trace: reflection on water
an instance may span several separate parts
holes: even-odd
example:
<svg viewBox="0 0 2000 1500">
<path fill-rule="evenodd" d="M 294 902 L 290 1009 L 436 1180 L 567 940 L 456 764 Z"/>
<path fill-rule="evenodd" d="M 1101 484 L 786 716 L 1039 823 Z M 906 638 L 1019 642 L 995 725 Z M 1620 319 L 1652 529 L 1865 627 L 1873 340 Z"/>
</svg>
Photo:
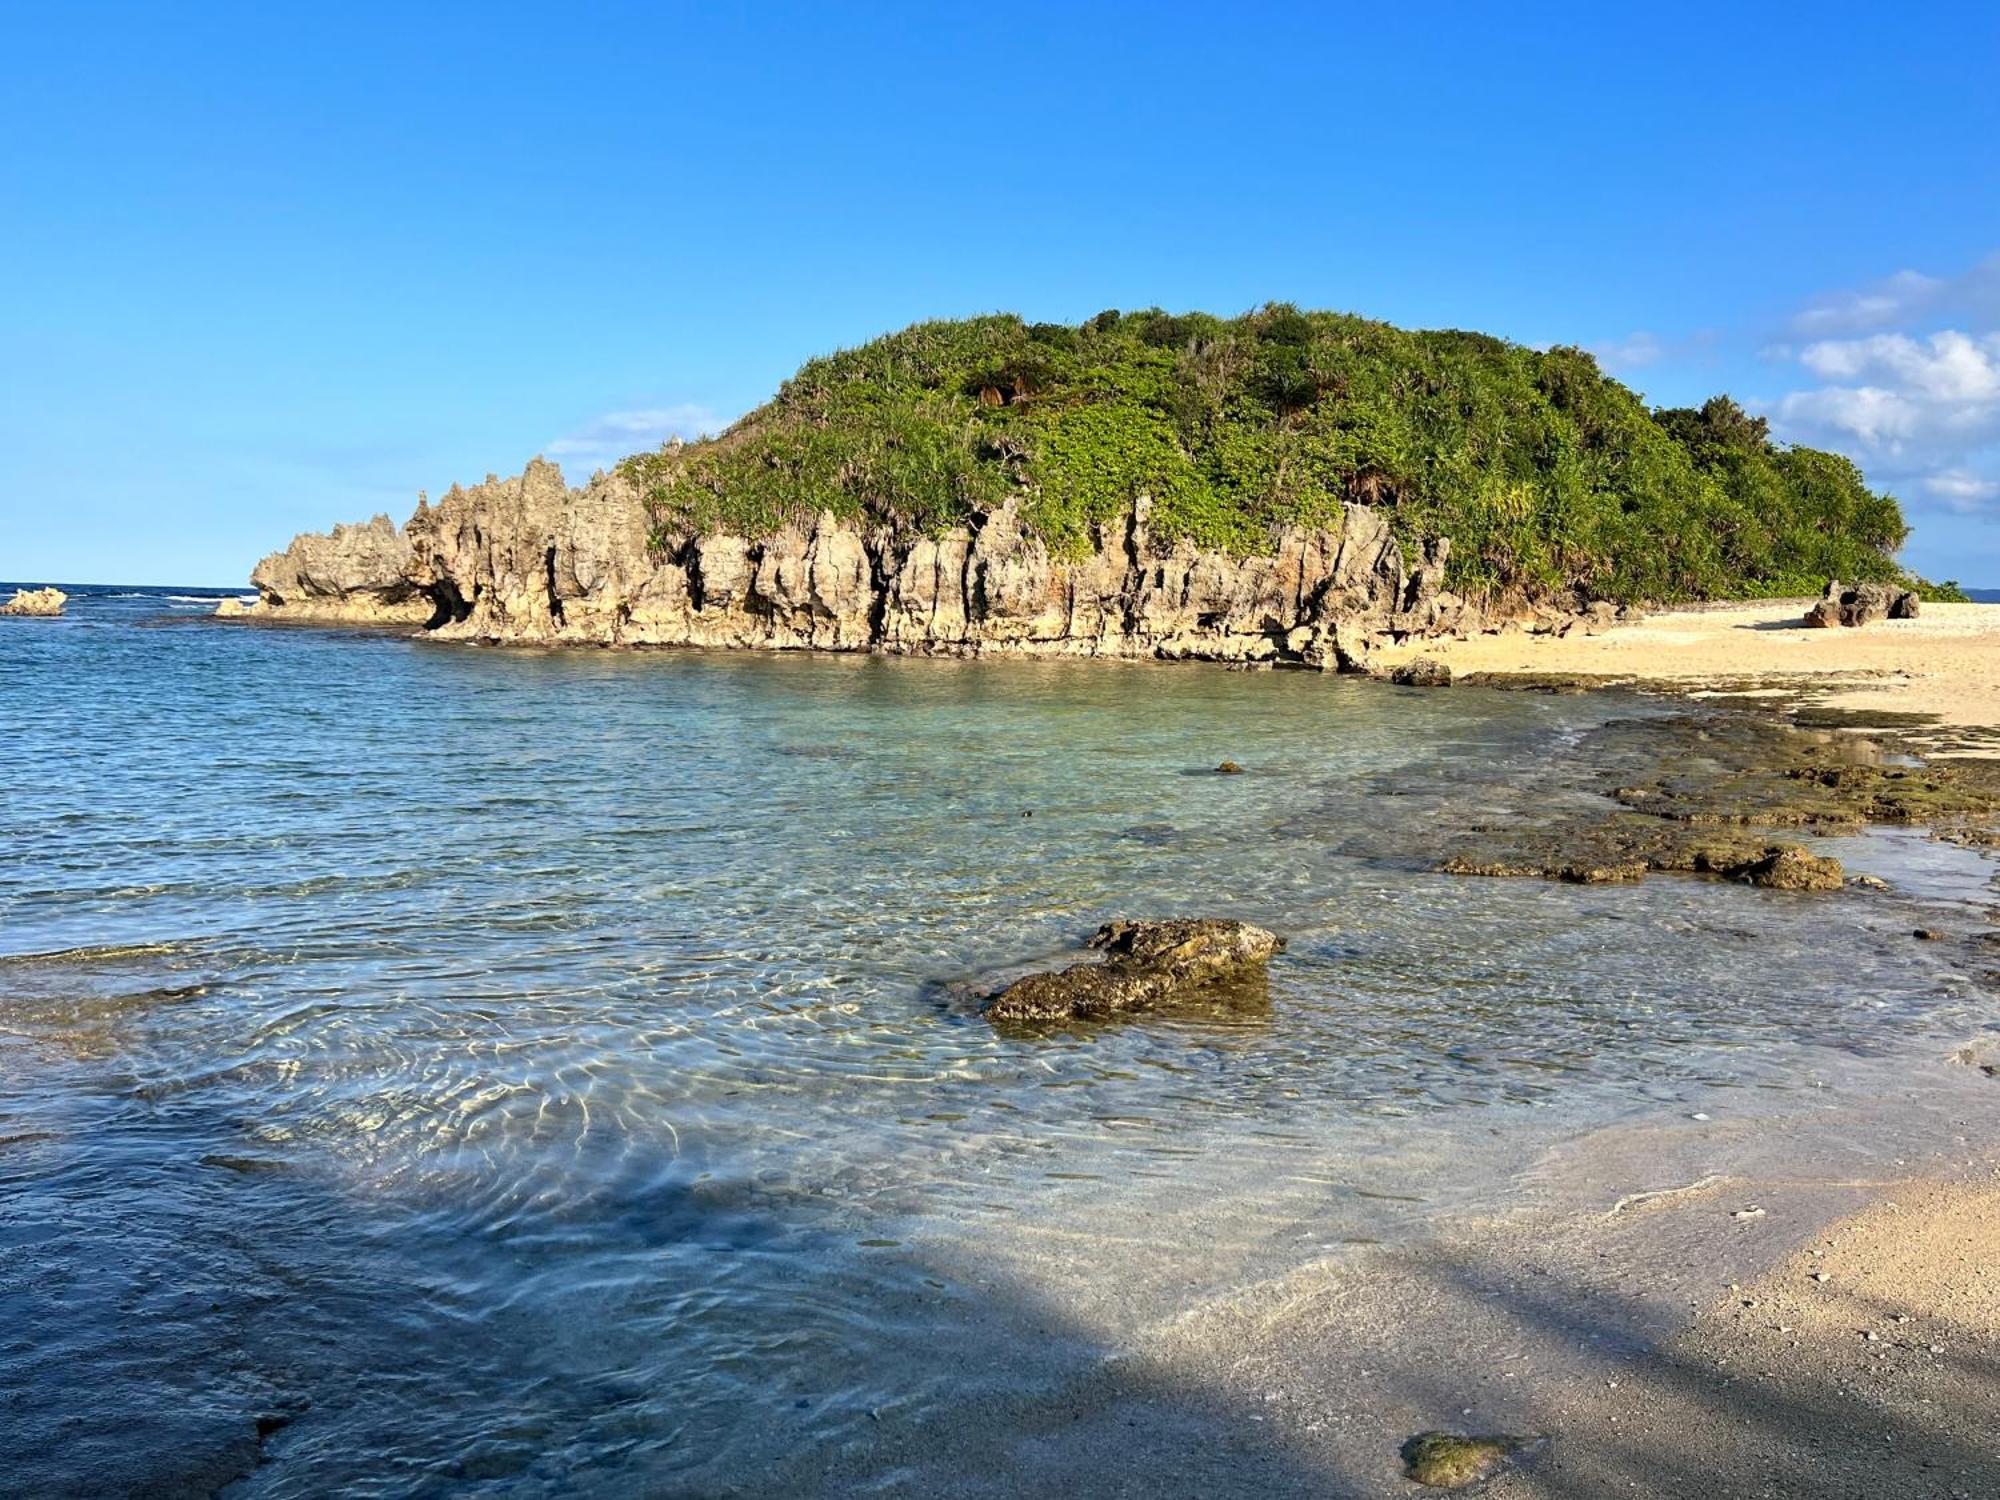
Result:
<svg viewBox="0 0 2000 1500">
<path fill-rule="evenodd" d="M 1971 993 L 1941 958 L 1885 942 L 1850 906 L 1684 881 L 1609 889 L 1440 878 L 1424 866 L 1441 832 L 1519 813 L 1592 724 L 1630 704 L 1467 691 L 1422 694 L 1299 676 L 1126 666 L 484 651 L 202 621 L 199 601 L 83 598 L 64 622 L 0 622 L 5 867 L 0 869 L 0 1236 L 0 1451 L 37 1493 L 237 1485 L 233 1493 L 799 1493 L 865 1483 L 897 1493 L 882 1423 L 1001 1404 L 1101 1356 L 1085 1340 L 1002 1317 L 981 1247 L 1208 1194 L 1233 1226 L 1206 1253 L 1236 1276 L 1315 1244 L 1398 1235 L 1497 1188 L 1453 1161 L 1456 1141 L 1723 1088 L 1797 1088 L 1841 1050 L 1883 1050 L 1957 1023 Z M 1102 919 L 1180 913 L 1242 916 L 1286 935 L 1268 1003 L 1028 1040 L 995 1037 L 959 996 L 1030 963 L 1066 957 Z M 1159 1247 L 1139 1235 L 1079 1252 L 1068 1276 L 1126 1286 L 1130 1321 L 1172 1312 L 1149 1288 Z M 1248 775 L 1188 775 L 1230 758 Z"/>
</svg>

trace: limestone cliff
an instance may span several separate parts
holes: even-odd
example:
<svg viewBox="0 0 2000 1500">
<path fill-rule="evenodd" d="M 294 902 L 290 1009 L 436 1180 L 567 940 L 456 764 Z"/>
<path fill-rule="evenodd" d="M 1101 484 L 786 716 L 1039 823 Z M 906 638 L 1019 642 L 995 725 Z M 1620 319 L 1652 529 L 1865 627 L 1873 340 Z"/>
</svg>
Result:
<svg viewBox="0 0 2000 1500">
<path fill-rule="evenodd" d="M 296 619 L 419 624 L 429 622 L 435 607 L 410 579 L 410 545 L 388 515 L 379 515 L 367 524 L 336 526 L 330 534 L 302 533 L 282 552 L 269 555 L 252 570 L 251 581 L 261 595 L 257 610 Z"/>
<path fill-rule="evenodd" d="M 1434 540 L 1412 567 L 1377 509 L 1348 503 L 1337 526 L 1280 529 L 1266 553 L 1244 557 L 1154 539 L 1143 496 L 1116 524 L 1100 528 L 1086 557 L 1053 557 L 1010 501 L 941 536 L 844 522 L 829 512 L 762 538 L 725 534 L 656 536 L 637 492 L 619 475 L 600 475 L 571 490 L 555 466 L 537 459 L 519 476 L 451 490 L 434 504 L 424 500 L 400 531 L 385 519 L 300 538 L 254 570 L 259 615 L 422 625 L 438 637 L 495 642 L 866 650 L 928 654 L 1106 655 L 1361 666 L 1375 640 L 1477 630 L 1478 612 L 1441 588 L 1449 541 Z"/>
</svg>

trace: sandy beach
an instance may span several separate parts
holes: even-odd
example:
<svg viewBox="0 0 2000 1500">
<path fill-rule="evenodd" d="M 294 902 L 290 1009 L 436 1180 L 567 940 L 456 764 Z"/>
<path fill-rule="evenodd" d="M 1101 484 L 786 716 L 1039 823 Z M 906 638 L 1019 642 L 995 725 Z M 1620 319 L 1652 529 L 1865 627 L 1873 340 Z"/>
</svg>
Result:
<svg viewBox="0 0 2000 1500">
<path fill-rule="evenodd" d="M 1955 1120 L 1925 1169 L 1849 1176 L 1835 1151 L 1823 1172 L 1779 1182 L 1710 1172 L 1676 1188 L 1638 1191 L 1594 1223 L 1494 1226 L 1466 1247 L 1473 1286 L 1545 1284 L 1528 1300 L 1467 1297 L 1468 1278 L 1435 1274 L 1458 1259 L 1447 1250 L 1411 1279 L 1400 1315 L 1411 1329 L 1456 1329 L 1494 1358 L 1541 1366 L 1541 1381 L 1509 1391 L 1502 1421 L 1477 1422 L 1468 1408 L 1461 1430 L 1533 1432 L 1550 1440 L 1487 1484 L 1487 1493 L 1540 1500 L 1610 1494 L 1821 1497 L 1974 1497 L 2000 1492 L 2000 1162 L 1989 1113 L 1973 1094 L 1978 1121 Z M 1445 659 L 1460 679 L 1571 678 L 1714 698 L 1770 699 L 1867 715 L 1910 716 L 1917 742 L 1951 753 L 2000 754 L 2000 604 L 1925 605 L 1921 618 L 1847 630 L 1804 627 L 1800 601 L 1670 610 L 1596 635 L 1490 635 L 1393 653 L 1386 666 L 1424 655 Z M 1647 1296 L 1623 1296 L 1609 1324 L 1585 1284 L 1678 1258 L 1731 1279 L 1691 1277 L 1681 1315 L 1642 1312 Z M 1741 1268 L 1742 1228 L 1767 1219 L 1773 1194 L 1787 1190 L 1811 1205 L 1755 1272 Z M 1954 1059 L 1990 1081 L 2000 1078 L 2000 1051 L 1987 1046 Z M 1840 1138 L 1801 1125 L 1793 1146 Z M 1895 1166 L 1916 1166 L 1915 1154 L 1891 1156 Z M 1837 1211 L 1843 1192 L 1864 1206 Z"/>
<path fill-rule="evenodd" d="M 1384 659 L 1391 665 L 1422 654 L 1443 658 L 1460 675 L 1522 676 L 1543 674 L 1662 683 L 1697 691 L 1796 695 L 1836 708 L 1931 715 L 1942 725 L 1984 732 L 2000 727 L 2000 604 L 1927 604 L 1915 620 L 1882 621 L 1860 629 L 1804 627 L 1802 601 L 1671 610 L 1599 634 L 1535 635 L 1519 632 L 1406 648 Z"/>
</svg>

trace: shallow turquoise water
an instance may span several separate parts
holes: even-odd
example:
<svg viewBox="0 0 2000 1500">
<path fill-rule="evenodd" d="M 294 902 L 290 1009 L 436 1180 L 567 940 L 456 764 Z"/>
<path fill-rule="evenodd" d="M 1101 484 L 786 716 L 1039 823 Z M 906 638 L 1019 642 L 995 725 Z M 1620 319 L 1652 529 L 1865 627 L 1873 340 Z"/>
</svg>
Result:
<svg viewBox="0 0 2000 1500">
<path fill-rule="evenodd" d="M 1224 1257 L 1234 1272 L 1282 1267 L 1306 1221 L 1327 1241 L 1419 1233 L 1426 1216 L 1489 1201 L 1502 1186 L 1452 1162 L 1454 1141 L 1820 1083 L 1837 1060 L 1948 1034 L 1984 1003 L 1949 963 L 1841 904 L 1680 880 L 1602 891 L 1427 873 L 1440 834 L 1562 796 L 1560 771 L 1589 726 L 1643 704 L 1145 666 L 486 651 L 348 633 L 214 624 L 199 600 L 83 598 L 63 622 L 0 621 L 0 833 L 0 1455 L 31 1493 L 445 1494 L 903 1493 L 881 1429 L 1004 1408 L 1021 1378 L 992 1352 L 1035 1345 L 1054 1370 L 1083 1333 L 1050 1329 L 981 1279 L 982 1246 L 1181 1187 L 1244 1205 Z M 993 1036 L 965 997 L 1020 965 L 1067 956 L 1102 919 L 1190 912 L 1243 916 L 1287 936 L 1264 1009 L 1025 1040 Z M 1135 1287 L 1132 1319 L 1171 1313 L 1145 1249 L 1108 1246 L 1096 1272 Z"/>
</svg>

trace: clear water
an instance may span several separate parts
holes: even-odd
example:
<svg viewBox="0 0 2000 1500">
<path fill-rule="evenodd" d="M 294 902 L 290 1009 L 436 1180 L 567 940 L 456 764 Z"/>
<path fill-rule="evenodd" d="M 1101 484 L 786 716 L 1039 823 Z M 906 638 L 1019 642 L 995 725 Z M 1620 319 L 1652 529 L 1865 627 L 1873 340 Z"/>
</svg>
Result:
<svg viewBox="0 0 2000 1500">
<path fill-rule="evenodd" d="M 996 1415 L 1038 1396 L 999 1351 L 1026 1352 L 1041 1387 L 1191 1298 L 1351 1240 L 1390 1239 L 1506 1191 L 1465 1145 L 1694 1102 L 1827 1085 L 1841 1058 L 1923 1045 L 1988 1004 L 1934 945 L 1887 943 L 1866 906 L 1680 880 L 1601 890 L 1428 874 L 1440 837 L 1556 798 L 1580 734 L 1633 702 L 1460 690 L 1427 693 L 1297 675 L 1141 666 L 475 650 L 374 635 L 214 623 L 200 591 L 105 591 L 76 599 L 65 621 L 0 621 L 0 1457 L 22 1493 L 441 1494 L 928 1493 L 884 1433 Z M 1287 936 L 1264 1007 L 1023 1040 L 993 1035 L 966 996 L 1027 964 L 1067 957 L 1101 919 L 1182 913 L 1241 915 Z M 1103 1226 L 1176 1221 L 1196 1203 L 1207 1242 L 1199 1269 L 1175 1263 L 1172 1236 Z M 1063 1285 L 1034 1286 L 1023 1237 L 1068 1237 Z M 1047 1313 L 1083 1285 L 1103 1304 L 1088 1327 Z"/>
</svg>

